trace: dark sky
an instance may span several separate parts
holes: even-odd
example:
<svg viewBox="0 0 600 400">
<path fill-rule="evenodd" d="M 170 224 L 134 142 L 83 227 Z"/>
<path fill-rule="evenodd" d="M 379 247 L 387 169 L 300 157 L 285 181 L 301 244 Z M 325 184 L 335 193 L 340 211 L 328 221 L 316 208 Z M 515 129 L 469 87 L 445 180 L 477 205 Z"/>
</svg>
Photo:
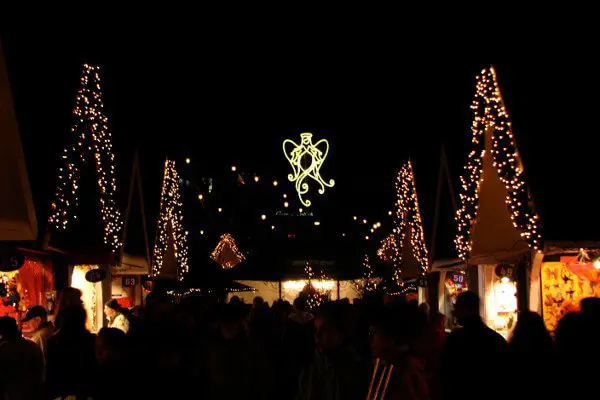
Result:
<svg viewBox="0 0 600 400">
<path fill-rule="evenodd" d="M 451 45 L 442 51 L 405 45 L 388 37 L 358 37 L 333 34 L 327 37 L 285 38 L 264 32 L 259 36 L 250 33 L 215 42 L 200 36 L 163 37 L 138 35 L 86 41 L 66 37 L 38 36 L 33 39 L 8 35 L 3 40 L 31 182 L 40 216 L 44 215 L 53 192 L 60 151 L 69 141 L 71 114 L 82 61 L 101 64 L 104 96 L 119 161 L 119 184 L 126 187 L 133 148 L 140 147 L 146 195 L 150 217 L 156 214 L 164 156 L 171 155 L 183 166 L 184 157 L 192 157 L 195 176 L 220 174 L 234 164 L 241 170 L 276 177 L 283 183 L 288 172 L 280 147 L 281 141 L 307 131 L 329 139 L 332 149 L 323 174 L 336 178 L 337 186 L 316 205 L 349 219 L 354 214 L 369 216 L 370 220 L 383 220 L 393 201 L 395 173 L 410 155 L 413 159 L 427 238 L 430 234 L 441 144 L 445 144 L 455 188 L 469 149 L 471 116 L 470 107 L 476 74 L 490 63 L 494 64 L 547 238 L 558 240 L 600 239 L 595 194 L 598 145 L 597 123 L 598 93 L 597 65 L 571 51 L 533 51 L 520 54 L 500 45 L 482 54 L 461 52 Z M 444 191 L 445 214 L 441 222 L 442 254 L 448 254 L 455 227 L 450 217 L 449 195 Z"/>
</svg>

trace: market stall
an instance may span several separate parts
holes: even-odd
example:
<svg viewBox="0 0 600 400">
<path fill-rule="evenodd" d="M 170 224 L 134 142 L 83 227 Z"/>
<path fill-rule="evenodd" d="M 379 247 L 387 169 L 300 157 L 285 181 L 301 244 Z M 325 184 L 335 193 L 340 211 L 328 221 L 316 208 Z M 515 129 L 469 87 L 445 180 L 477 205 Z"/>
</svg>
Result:
<svg viewBox="0 0 600 400">
<path fill-rule="evenodd" d="M 527 279 L 535 254 L 540 251 L 541 242 L 539 217 L 536 213 L 523 173 L 523 165 L 517 148 L 508 114 L 505 108 L 494 69 L 491 67 L 483 70 L 477 79 L 477 90 L 473 101 L 474 119 L 472 127 L 473 147 L 461 178 L 462 186 L 460 193 L 461 204 L 457 213 L 458 232 L 455 242 L 459 258 L 464 261 L 469 290 L 475 291 L 482 297 L 481 314 L 487 325 L 506 337 L 516 323 L 517 309 L 527 309 Z"/>
</svg>

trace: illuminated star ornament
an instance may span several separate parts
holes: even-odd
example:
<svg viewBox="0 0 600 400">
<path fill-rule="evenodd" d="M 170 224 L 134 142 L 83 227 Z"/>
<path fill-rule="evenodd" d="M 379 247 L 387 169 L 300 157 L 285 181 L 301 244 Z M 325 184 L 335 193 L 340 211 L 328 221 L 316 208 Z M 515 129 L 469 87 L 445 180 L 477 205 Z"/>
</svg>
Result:
<svg viewBox="0 0 600 400">
<path fill-rule="evenodd" d="M 329 150 L 329 142 L 325 139 L 321 139 L 315 144 L 312 143 L 312 133 L 301 133 L 301 142 L 298 144 L 287 138 L 283 143 L 283 150 L 286 158 L 292 167 L 293 173 L 288 175 L 289 182 L 295 182 L 295 187 L 301 202 L 305 207 L 311 207 L 311 201 L 303 197 L 309 192 L 309 184 L 306 180 L 312 179 L 319 187 L 318 194 L 324 194 L 326 188 L 332 188 L 336 182 L 332 179 L 327 182 L 320 176 L 320 170 L 327 157 Z"/>
<path fill-rule="evenodd" d="M 95 164 L 100 195 L 101 214 L 104 225 L 104 240 L 114 251 L 121 246 L 120 232 L 123 224 L 120 213 L 115 204 L 114 195 L 116 191 L 115 164 L 111 135 L 108 126 L 108 120 L 104 113 L 104 105 L 102 99 L 98 66 L 84 64 L 75 106 L 73 112 L 75 121 L 72 126 L 71 131 L 76 137 L 76 143 L 65 148 L 62 156 L 64 165 L 59 169 L 57 188 L 49 221 L 50 226 L 59 231 L 65 231 L 69 222 L 77 218 L 74 212 L 79 202 L 78 194 L 79 190 L 80 168 L 89 161 Z"/>
<path fill-rule="evenodd" d="M 501 180 L 508 192 L 506 202 L 514 227 L 519 229 L 523 238 L 533 250 L 539 250 L 541 245 L 541 226 L 539 217 L 533 208 L 533 203 L 523 175 L 523 168 L 508 115 L 498 85 L 494 67 L 482 70 L 477 78 L 476 93 L 471 106 L 474 113 L 474 119 L 471 127 L 473 148 L 468 157 L 468 161 L 461 179 L 462 189 L 460 195 L 461 206 L 457 212 L 458 232 L 455 243 L 458 254 L 463 259 L 467 259 L 470 255 L 472 248 L 471 234 L 478 215 L 480 185 L 483 180 L 483 161 L 486 151 L 486 134 L 491 135 L 491 158 Z"/>
<path fill-rule="evenodd" d="M 167 160 L 165 163 L 165 168 L 161 199 L 160 210 L 155 245 L 153 253 L 153 268 L 152 275 L 155 276 L 159 275 L 164 264 L 168 262 L 170 251 L 173 251 L 174 258 L 177 264 L 177 277 L 181 282 L 188 271 L 188 252 L 187 237 L 188 233 L 184 230 L 183 223 L 183 216 L 182 201 L 179 186 L 179 176 L 176 170 L 174 161 Z"/>
</svg>

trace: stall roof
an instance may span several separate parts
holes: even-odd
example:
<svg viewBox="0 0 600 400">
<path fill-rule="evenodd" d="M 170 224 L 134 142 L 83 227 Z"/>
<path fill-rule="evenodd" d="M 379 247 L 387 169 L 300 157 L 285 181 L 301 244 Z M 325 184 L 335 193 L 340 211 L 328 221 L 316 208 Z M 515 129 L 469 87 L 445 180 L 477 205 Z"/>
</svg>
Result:
<svg viewBox="0 0 600 400">
<path fill-rule="evenodd" d="M 37 239 L 37 223 L 22 146 L 15 115 L 10 87 L 1 44 L 0 42 L 0 194 L 0 241 L 22 241 L 27 240 L 32 241 Z"/>
</svg>

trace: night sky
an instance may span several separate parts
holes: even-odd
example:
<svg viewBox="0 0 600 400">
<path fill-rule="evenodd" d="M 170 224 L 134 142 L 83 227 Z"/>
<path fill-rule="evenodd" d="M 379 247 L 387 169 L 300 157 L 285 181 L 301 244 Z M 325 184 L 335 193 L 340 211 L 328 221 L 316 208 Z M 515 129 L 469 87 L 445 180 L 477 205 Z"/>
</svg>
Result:
<svg viewBox="0 0 600 400">
<path fill-rule="evenodd" d="M 545 238 L 555 240 L 599 240 L 595 190 L 599 141 L 597 131 L 598 88 L 597 69 L 590 61 L 567 52 L 510 54 L 501 45 L 493 55 L 465 57 L 457 52 L 416 49 L 379 37 L 358 38 L 339 36 L 283 40 L 278 36 L 248 34 L 214 43 L 205 38 L 173 37 L 163 40 L 141 35 L 83 42 L 64 37 L 38 36 L 32 39 L 12 36 L 2 38 L 40 226 L 45 222 L 53 192 L 62 148 L 70 142 L 71 115 L 82 62 L 100 63 L 103 94 L 118 160 L 118 185 L 126 193 L 133 149 L 140 148 L 148 217 L 153 233 L 157 212 L 164 159 L 168 155 L 177 161 L 183 177 L 227 176 L 232 166 L 284 184 L 265 201 L 272 214 L 283 190 L 293 196 L 293 188 L 285 179 L 289 170 L 280 148 L 283 138 L 299 139 L 299 133 L 309 131 L 330 141 L 331 152 L 322 173 L 337 180 L 336 187 L 317 200 L 313 210 L 336 225 L 335 231 L 350 230 L 353 214 L 384 222 L 381 234 L 389 231 L 385 226 L 394 198 L 394 175 L 409 156 L 413 160 L 427 240 L 430 238 L 441 146 L 445 145 L 455 190 L 469 149 L 471 116 L 470 108 L 477 72 L 493 62 L 513 126 L 536 206 L 542 218 Z M 444 191 L 438 255 L 453 256 L 452 239 L 455 231 L 448 191 Z M 193 160 L 189 167 L 184 164 L 186 156 Z M 199 207 L 189 200 L 186 207 Z M 262 204 L 254 199 L 253 208 Z"/>
</svg>

